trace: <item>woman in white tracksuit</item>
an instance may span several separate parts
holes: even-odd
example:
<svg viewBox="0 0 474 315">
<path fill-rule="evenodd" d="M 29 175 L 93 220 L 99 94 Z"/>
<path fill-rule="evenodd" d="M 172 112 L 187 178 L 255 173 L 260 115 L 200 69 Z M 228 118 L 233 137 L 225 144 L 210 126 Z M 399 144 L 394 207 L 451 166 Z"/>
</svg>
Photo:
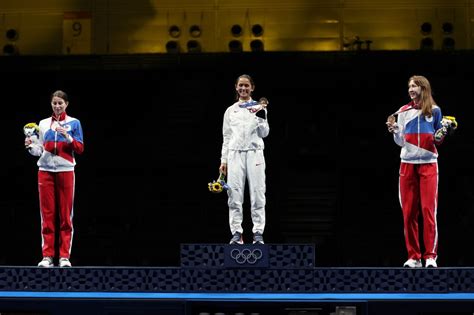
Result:
<svg viewBox="0 0 474 315">
<path fill-rule="evenodd" d="M 244 193 L 246 179 L 248 179 L 251 205 L 251 214 L 253 225 L 253 243 L 263 244 L 263 234 L 265 226 L 265 193 L 266 189 L 265 176 L 264 144 L 263 140 L 269 133 L 269 127 L 267 117 L 267 100 L 256 102 L 252 99 L 251 95 L 255 88 L 252 78 L 247 75 L 241 75 L 237 80 L 235 87 L 238 100 L 225 111 L 223 122 L 223 141 L 221 159 L 220 172 L 227 174 L 229 217 L 229 221 L 232 238 L 229 244 L 243 244 L 242 230 Z"/>
</svg>

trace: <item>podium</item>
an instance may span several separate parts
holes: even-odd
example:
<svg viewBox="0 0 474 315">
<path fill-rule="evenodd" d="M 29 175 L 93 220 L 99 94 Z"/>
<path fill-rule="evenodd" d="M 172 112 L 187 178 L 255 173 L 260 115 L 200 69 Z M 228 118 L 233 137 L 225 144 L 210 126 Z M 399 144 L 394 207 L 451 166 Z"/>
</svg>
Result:
<svg viewBox="0 0 474 315">
<path fill-rule="evenodd" d="M 240 245 L 212 244 L 181 244 L 180 264 L 183 278 L 187 281 L 182 283 L 183 291 L 226 292 L 308 292 L 313 289 L 315 260 L 315 252 L 314 245 L 306 244 L 274 244 L 254 245 L 250 244 Z"/>
<path fill-rule="evenodd" d="M 315 267 L 315 252 L 314 245 L 310 244 L 293 245 L 291 244 L 254 244 L 235 245 L 217 244 L 182 244 L 180 254 L 180 263 L 182 268 L 200 268 L 204 269 L 215 268 L 256 268 L 297 269 L 311 269 Z"/>
</svg>

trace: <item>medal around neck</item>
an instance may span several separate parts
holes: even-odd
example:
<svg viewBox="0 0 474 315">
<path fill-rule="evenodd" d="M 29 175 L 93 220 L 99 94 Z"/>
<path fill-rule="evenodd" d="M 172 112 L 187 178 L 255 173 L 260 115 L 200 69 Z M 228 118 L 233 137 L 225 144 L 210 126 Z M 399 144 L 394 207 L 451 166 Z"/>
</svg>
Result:
<svg viewBox="0 0 474 315">
<path fill-rule="evenodd" d="M 262 97 L 258 102 L 254 100 L 252 100 L 245 102 L 239 104 L 239 107 L 242 108 L 246 108 L 246 109 L 250 111 L 248 112 L 255 113 L 265 108 L 266 108 L 269 103 L 267 99 L 264 97 Z"/>
</svg>

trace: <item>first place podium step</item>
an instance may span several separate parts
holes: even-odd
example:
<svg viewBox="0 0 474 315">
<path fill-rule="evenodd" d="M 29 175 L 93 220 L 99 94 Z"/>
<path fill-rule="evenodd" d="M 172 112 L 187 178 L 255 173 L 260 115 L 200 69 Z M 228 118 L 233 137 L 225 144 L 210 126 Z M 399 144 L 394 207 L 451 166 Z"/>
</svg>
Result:
<svg viewBox="0 0 474 315">
<path fill-rule="evenodd" d="M 315 250 L 314 245 L 310 244 L 245 244 L 241 245 L 213 244 L 182 244 L 180 251 L 180 268 L 216 269 L 241 268 L 249 269 L 256 268 L 285 269 L 313 269 L 315 266 Z"/>
</svg>

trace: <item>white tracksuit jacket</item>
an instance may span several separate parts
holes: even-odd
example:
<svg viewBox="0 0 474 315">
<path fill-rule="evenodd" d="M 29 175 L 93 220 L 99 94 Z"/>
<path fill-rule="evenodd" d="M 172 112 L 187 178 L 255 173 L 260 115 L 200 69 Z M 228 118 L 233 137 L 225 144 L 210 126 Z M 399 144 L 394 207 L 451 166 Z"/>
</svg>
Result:
<svg viewBox="0 0 474 315">
<path fill-rule="evenodd" d="M 225 111 L 223 122 L 223 142 L 221 156 L 221 163 L 227 163 L 227 182 L 230 187 L 228 191 L 229 222 L 232 235 L 237 231 L 243 233 L 242 225 L 243 213 L 242 205 L 244 200 L 245 183 L 248 178 L 251 206 L 251 214 L 253 225 L 252 233 L 259 232 L 263 234 L 265 223 L 265 192 L 266 188 L 265 181 L 265 161 L 263 152 L 264 146 L 263 140 L 269 133 L 269 125 L 267 119 L 260 118 L 246 108 L 238 106 L 243 102 L 236 102 Z M 265 117 L 267 117 L 267 111 L 265 108 Z"/>
</svg>

